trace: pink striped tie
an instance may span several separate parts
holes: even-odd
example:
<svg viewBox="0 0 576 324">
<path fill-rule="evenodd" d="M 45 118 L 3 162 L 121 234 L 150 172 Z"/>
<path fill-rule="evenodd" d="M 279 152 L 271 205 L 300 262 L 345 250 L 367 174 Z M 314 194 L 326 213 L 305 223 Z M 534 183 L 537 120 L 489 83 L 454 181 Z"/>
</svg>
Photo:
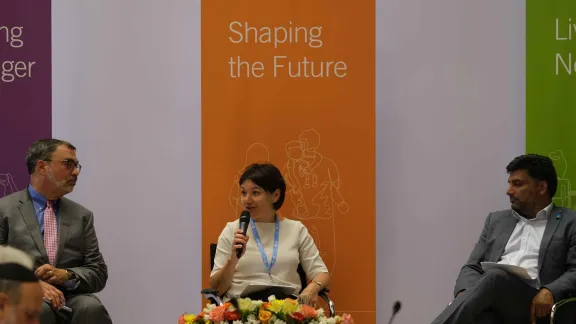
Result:
<svg viewBox="0 0 576 324">
<path fill-rule="evenodd" d="M 58 239 L 57 234 L 57 230 L 56 217 L 52 202 L 48 200 L 46 204 L 46 208 L 44 212 L 44 242 L 49 261 L 51 265 L 55 265 L 55 261 L 57 249 L 57 243 Z"/>
</svg>

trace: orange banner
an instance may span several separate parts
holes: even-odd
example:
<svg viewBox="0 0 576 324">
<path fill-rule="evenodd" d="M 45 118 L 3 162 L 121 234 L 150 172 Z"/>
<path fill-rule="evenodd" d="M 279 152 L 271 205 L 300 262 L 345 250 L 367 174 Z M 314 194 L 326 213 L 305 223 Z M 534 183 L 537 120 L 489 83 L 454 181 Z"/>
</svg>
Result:
<svg viewBox="0 0 576 324">
<path fill-rule="evenodd" d="M 330 296 L 335 303 L 338 314 L 351 313 L 358 323 L 375 323 L 376 278 L 375 201 L 375 1 L 314 0 L 245 0 L 204 0 L 202 4 L 202 214 L 203 287 L 209 287 L 209 244 L 216 242 L 227 221 L 238 219 L 241 211 L 238 179 L 244 167 L 253 162 L 271 161 L 282 170 L 288 186 L 286 200 L 279 212 L 284 217 L 302 221 L 313 237 L 332 276 Z"/>
</svg>

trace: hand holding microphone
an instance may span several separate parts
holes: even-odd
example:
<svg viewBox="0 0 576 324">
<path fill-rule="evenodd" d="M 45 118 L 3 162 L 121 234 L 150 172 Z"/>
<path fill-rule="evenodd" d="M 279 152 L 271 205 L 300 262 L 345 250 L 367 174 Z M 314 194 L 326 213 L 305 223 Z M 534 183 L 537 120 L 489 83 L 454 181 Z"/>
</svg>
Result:
<svg viewBox="0 0 576 324">
<path fill-rule="evenodd" d="M 233 247 L 237 250 L 231 255 L 233 259 L 235 254 L 237 260 L 245 253 L 246 245 L 249 239 L 246 235 L 247 230 L 250 220 L 250 211 L 242 211 L 239 221 L 239 229 L 235 233 L 233 243 Z"/>
</svg>

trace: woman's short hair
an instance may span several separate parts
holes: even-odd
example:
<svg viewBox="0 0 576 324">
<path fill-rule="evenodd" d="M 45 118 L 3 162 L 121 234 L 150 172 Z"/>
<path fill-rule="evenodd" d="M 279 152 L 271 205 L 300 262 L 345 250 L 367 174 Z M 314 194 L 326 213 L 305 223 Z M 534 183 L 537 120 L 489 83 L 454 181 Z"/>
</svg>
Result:
<svg viewBox="0 0 576 324">
<path fill-rule="evenodd" d="M 275 210 L 279 210 L 283 204 L 285 199 L 286 185 L 285 181 L 279 169 L 271 163 L 256 163 L 248 166 L 244 171 L 239 180 L 239 185 L 242 185 L 246 180 L 250 180 L 257 185 L 269 193 L 274 193 L 278 188 L 280 192 L 280 196 L 273 206 Z"/>
</svg>

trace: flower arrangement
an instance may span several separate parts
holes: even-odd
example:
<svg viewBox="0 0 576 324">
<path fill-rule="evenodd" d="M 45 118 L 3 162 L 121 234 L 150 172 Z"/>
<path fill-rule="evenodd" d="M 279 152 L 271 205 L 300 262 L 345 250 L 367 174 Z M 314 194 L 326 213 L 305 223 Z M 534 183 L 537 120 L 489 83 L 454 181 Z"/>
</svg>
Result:
<svg viewBox="0 0 576 324">
<path fill-rule="evenodd" d="M 196 315 L 192 314 L 182 314 L 178 320 L 178 324 L 286 324 L 355 324 L 352 318 L 348 313 L 341 316 L 327 317 L 322 308 L 316 309 L 307 305 L 300 305 L 296 300 L 290 299 L 278 300 L 272 295 L 267 302 L 257 301 L 246 298 L 237 299 L 237 308 L 230 301 L 221 306 L 217 306 L 213 304 L 207 304 L 206 308 L 200 313 Z"/>
</svg>

